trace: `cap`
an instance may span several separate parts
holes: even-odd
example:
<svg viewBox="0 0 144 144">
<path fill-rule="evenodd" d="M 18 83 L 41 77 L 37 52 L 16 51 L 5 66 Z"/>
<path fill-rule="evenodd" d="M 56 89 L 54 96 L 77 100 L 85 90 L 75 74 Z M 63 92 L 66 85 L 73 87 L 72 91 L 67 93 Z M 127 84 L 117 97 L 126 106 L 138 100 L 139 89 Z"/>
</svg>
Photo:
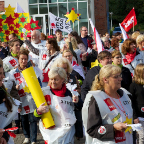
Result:
<svg viewBox="0 0 144 144">
<path fill-rule="evenodd" d="M 27 34 L 27 37 L 31 37 L 31 32 Z"/>
</svg>

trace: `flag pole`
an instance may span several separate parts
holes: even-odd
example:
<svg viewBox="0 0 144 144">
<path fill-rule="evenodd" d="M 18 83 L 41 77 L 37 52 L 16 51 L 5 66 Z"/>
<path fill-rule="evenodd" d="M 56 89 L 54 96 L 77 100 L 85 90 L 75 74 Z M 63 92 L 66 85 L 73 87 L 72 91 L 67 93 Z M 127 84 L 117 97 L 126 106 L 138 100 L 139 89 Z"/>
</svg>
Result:
<svg viewBox="0 0 144 144">
<path fill-rule="evenodd" d="M 74 30 L 74 21 L 73 23 L 73 32 Z"/>
<path fill-rule="evenodd" d="M 134 31 L 134 20 L 133 22 L 133 33 Z"/>
</svg>

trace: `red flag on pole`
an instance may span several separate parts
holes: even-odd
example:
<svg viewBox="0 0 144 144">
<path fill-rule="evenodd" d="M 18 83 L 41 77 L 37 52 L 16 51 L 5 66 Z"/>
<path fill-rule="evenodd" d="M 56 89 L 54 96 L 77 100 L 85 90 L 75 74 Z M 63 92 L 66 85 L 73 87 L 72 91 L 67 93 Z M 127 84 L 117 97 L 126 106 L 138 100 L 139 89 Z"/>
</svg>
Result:
<svg viewBox="0 0 144 144">
<path fill-rule="evenodd" d="M 126 17 L 121 24 L 121 25 L 127 33 L 133 26 L 133 22 L 135 27 L 136 24 L 137 26 L 137 21 L 135 12 L 134 8 L 133 8 Z"/>
</svg>

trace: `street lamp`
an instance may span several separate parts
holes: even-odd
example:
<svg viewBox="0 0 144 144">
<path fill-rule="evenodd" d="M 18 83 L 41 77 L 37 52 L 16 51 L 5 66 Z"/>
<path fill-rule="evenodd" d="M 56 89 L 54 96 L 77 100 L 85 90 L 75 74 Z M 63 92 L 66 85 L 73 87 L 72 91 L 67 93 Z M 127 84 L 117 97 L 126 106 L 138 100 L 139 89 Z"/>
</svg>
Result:
<svg viewBox="0 0 144 144">
<path fill-rule="evenodd" d="M 111 31 L 112 29 L 112 18 L 113 12 L 109 12 L 109 13 L 111 16 Z"/>
</svg>

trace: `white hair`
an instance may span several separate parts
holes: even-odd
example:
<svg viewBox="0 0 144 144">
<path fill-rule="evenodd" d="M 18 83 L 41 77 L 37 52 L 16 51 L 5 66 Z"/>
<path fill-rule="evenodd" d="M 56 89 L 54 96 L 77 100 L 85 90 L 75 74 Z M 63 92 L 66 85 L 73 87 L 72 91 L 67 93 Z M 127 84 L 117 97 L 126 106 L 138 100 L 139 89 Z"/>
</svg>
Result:
<svg viewBox="0 0 144 144">
<path fill-rule="evenodd" d="M 73 69 L 70 62 L 69 61 L 69 60 L 63 57 L 59 57 L 61 58 L 57 58 L 54 62 L 51 68 L 58 67 L 62 65 L 63 64 L 67 64 L 68 72 L 69 73 L 71 73 Z"/>
<path fill-rule="evenodd" d="M 38 37 L 41 38 L 41 32 L 39 30 L 35 30 L 32 32 L 35 32 Z"/>
<path fill-rule="evenodd" d="M 52 68 L 51 68 L 48 74 L 49 78 L 53 78 L 57 76 L 59 76 L 66 81 L 67 80 L 67 76 L 66 72 L 63 68 L 59 67 L 54 67 Z"/>
<path fill-rule="evenodd" d="M 100 39 L 104 42 L 109 39 L 107 37 L 103 37 Z"/>
</svg>

